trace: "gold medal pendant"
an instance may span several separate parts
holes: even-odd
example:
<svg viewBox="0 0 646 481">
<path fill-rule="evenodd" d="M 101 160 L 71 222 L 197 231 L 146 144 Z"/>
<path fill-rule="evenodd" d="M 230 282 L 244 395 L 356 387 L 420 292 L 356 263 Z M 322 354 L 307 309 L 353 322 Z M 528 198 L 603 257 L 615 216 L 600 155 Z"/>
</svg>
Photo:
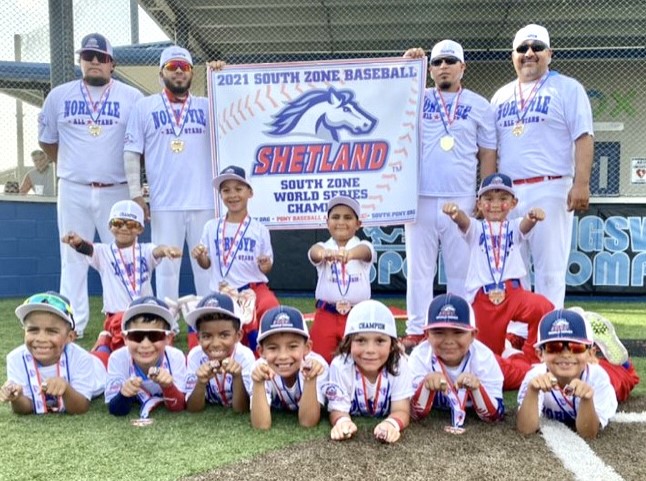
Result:
<svg viewBox="0 0 646 481">
<path fill-rule="evenodd" d="M 345 315 L 349 313 L 352 307 L 349 301 L 345 299 L 340 299 L 342 300 L 337 301 L 336 306 L 335 306 L 338 313 L 342 315 Z"/>
<path fill-rule="evenodd" d="M 180 139 L 172 139 L 170 143 L 170 147 L 172 152 L 175 153 L 181 153 L 184 149 L 184 141 Z"/>
<path fill-rule="evenodd" d="M 441 148 L 445 151 L 449 151 L 452 150 L 455 144 L 455 138 L 449 135 L 446 135 L 440 138 L 440 144 Z"/>
<path fill-rule="evenodd" d="M 89 132 L 91 136 L 96 137 L 100 135 L 101 131 L 101 126 L 96 124 L 89 124 L 88 127 Z"/>
<path fill-rule="evenodd" d="M 524 125 L 522 122 L 518 121 L 514 126 L 512 129 L 512 134 L 517 137 L 521 136 L 524 132 Z"/>
<path fill-rule="evenodd" d="M 501 304 L 505 299 L 505 290 L 503 289 L 491 289 L 487 294 L 492 304 L 496 305 L 496 306 Z"/>
</svg>

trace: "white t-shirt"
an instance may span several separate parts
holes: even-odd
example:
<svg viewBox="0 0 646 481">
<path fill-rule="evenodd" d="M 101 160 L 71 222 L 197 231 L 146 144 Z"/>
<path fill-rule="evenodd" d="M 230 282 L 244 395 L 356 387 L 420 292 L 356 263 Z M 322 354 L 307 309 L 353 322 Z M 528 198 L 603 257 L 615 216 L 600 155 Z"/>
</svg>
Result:
<svg viewBox="0 0 646 481">
<path fill-rule="evenodd" d="M 81 89 L 82 80 L 75 80 L 58 86 L 51 90 L 44 103 L 39 119 L 39 141 L 49 144 L 58 144 L 57 169 L 58 177 L 77 183 L 87 184 L 91 182 L 114 183 L 122 183 L 126 182 L 123 158 L 123 147 L 128 119 L 134 104 L 144 96 L 137 90 L 117 80 L 113 80 L 108 94 L 101 99 L 102 87 L 89 87 L 89 95 L 97 107 L 98 112 L 93 112 L 88 95 L 84 96 Z M 90 135 L 88 124 L 92 116 L 102 128 L 98 136 Z"/>
<path fill-rule="evenodd" d="M 233 378 L 231 374 L 222 375 L 218 374 L 216 378 L 211 378 L 206 390 L 206 401 L 212 404 L 224 405 L 228 407 L 232 406 L 233 392 Z M 255 359 L 253 352 L 247 347 L 238 342 L 234 347 L 233 358 L 242 368 L 242 375 L 243 383 L 248 395 L 251 395 L 252 389 L 252 383 L 251 374 Z M 196 373 L 201 365 L 209 361 L 208 357 L 204 352 L 201 346 L 198 345 L 191 349 L 187 357 L 186 399 L 188 399 L 193 392 L 197 381 Z"/>
<path fill-rule="evenodd" d="M 549 175 L 574 176 L 574 155 L 573 142 L 583 134 L 593 134 L 593 120 L 590 102 L 582 85 L 574 79 L 550 70 L 548 77 L 524 112 L 519 112 L 520 96 L 518 89 L 518 80 L 513 81 L 499 89 L 490 101 L 495 109 L 498 140 L 499 171 L 509 176 L 513 180 Z M 524 116 L 524 132 L 518 136 L 513 135 L 512 130 L 516 122 Z M 522 84 L 523 98 L 526 102 L 536 82 Z"/>
<path fill-rule="evenodd" d="M 211 159 L 209 124 L 209 106 L 207 98 L 190 96 L 190 106 L 186 105 L 186 122 L 179 138 L 183 143 L 183 151 L 174 153 L 171 149 L 171 141 L 176 139 L 173 129 L 174 118 L 168 115 L 161 93 L 142 98 L 135 106 L 128 124 L 124 150 L 144 154 L 146 174 L 150 190 L 150 206 L 152 211 L 159 210 L 168 211 L 203 210 L 214 209 L 214 191 L 212 185 L 213 173 Z M 180 115 L 182 104 L 172 104 L 176 115 Z"/>
<path fill-rule="evenodd" d="M 362 416 L 385 417 L 390 413 L 392 402 L 410 398 L 414 393 L 411 375 L 407 360 L 404 356 L 400 357 L 397 375 L 393 376 L 384 368 L 375 383 L 370 383 L 367 379 L 363 378 L 351 356 L 343 354 L 335 357 L 330 366 L 330 378 L 329 385 L 334 387 L 334 397 L 328 397 L 328 411 L 338 411 L 344 413 L 348 413 L 352 416 Z M 364 380 L 367 393 L 364 393 Z M 325 389 L 329 396 L 330 389 Z"/>
<path fill-rule="evenodd" d="M 318 278 L 315 295 L 317 300 L 333 303 L 345 298 L 353 305 L 365 300 L 371 299 L 370 270 L 372 263 L 376 256 L 373 245 L 368 240 L 360 240 L 355 236 L 347 242 L 345 249 L 349 250 L 359 245 L 366 245 L 370 250 L 372 259 L 368 262 L 357 260 L 350 260 L 344 267 L 338 262 L 331 263 L 324 261 L 317 264 L 309 260 L 317 269 Z M 338 245 L 334 239 L 330 238 L 325 242 L 316 243 L 325 249 L 338 250 Z"/>
<path fill-rule="evenodd" d="M 133 247 L 113 250 L 111 244 L 95 243 L 92 257 L 86 256 L 88 263 L 100 273 L 103 291 L 103 313 L 113 313 L 125 311 L 134 298 L 130 295 L 127 283 L 134 281 L 140 293 L 135 298 L 153 295 L 151 280 L 152 271 L 162 259 L 154 259 L 153 252 L 157 245 L 150 243 L 136 243 Z M 126 274 L 122 276 L 123 264 L 130 277 Z M 119 251 L 123 258 L 119 257 Z M 137 262 L 133 262 L 136 256 Z"/>
<path fill-rule="evenodd" d="M 493 110 L 485 98 L 467 89 L 462 89 L 456 106 L 454 106 L 457 93 L 441 92 L 449 114 L 449 119 L 454 119 L 449 127 L 439 93 L 434 89 L 426 89 L 423 108 L 422 157 L 420 168 L 420 195 L 425 196 L 460 197 L 474 196 L 476 189 L 476 178 L 479 162 L 476 156 L 479 148 L 496 149 L 496 135 Z M 440 139 L 448 135 L 454 138 L 454 147 L 447 152 L 440 147 Z M 443 125 L 447 124 L 448 134 Z"/>
<path fill-rule="evenodd" d="M 501 405 L 503 401 L 503 374 L 493 353 L 489 348 L 478 340 L 474 340 L 470 346 L 461 364 L 456 367 L 445 366 L 448 381 L 453 385 L 460 374 L 464 372 L 472 374 L 477 377 L 491 399 L 497 399 Z M 408 360 L 413 379 L 414 391 L 418 388 L 428 374 L 432 372 L 441 372 L 441 368 L 438 364 L 433 362 L 433 350 L 431 344 L 425 340 L 413 349 Z M 437 391 L 432 404 L 441 409 L 450 409 L 451 405 L 447 396 Z M 472 402 L 469 396 L 466 406 L 472 408 Z M 425 406 L 415 406 L 422 411 Z"/>
<path fill-rule="evenodd" d="M 134 375 L 144 379 L 141 388 L 153 396 L 162 396 L 162 389 L 158 384 L 148 379 L 147 374 L 141 371 L 133 362 L 128 350 L 127 346 L 118 349 L 111 354 L 108 361 L 108 369 L 105 394 L 106 405 L 119 393 L 124 382 Z M 161 364 L 162 368 L 168 369 L 173 378 L 173 383 L 181 392 L 185 392 L 186 370 L 186 359 L 182 351 L 172 346 L 166 346 L 164 357 Z"/>
<path fill-rule="evenodd" d="M 70 342 L 65 349 L 67 363 L 60 363 L 49 366 L 40 366 L 30 356 L 29 351 L 25 345 L 21 345 L 10 352 L 7 356 L 6 362 L 7 370 L 7 379 L 22 386 L 24 395 L 28 397 L 34 402 L 35 396 L 39 395 L 30 384 L 30 377 L 27 369 L 33 370 L 40 378 L 41 382 L 53 377 L 64 377 L 73 389 L 89 400 L 103 393 L 106 383 L 106 370 L 101 361 L 76 344 Z"/>
<path fill-rule="evenodd" d="M 522 279 L 526 274 L 526 269 L 519 248 L 521 242 L 525 242 L 531 234 L 531 230 L 526 236 L 521 233 L 520 228 L 521 218 L 509 220 L 506 237 L 501 230 L 501 222 L 490 222 L 492 232 L 488 232 L 485 222 L 472 218 L 468 229 L 463 235 L 469 246 L 470 260 L 465 285 L 467 294 L 466 299 L 469 303 L 472 303 L 478 290 L 483 286 L 504 281 L 508 279 Z M 486 253 L 485 234 L 493 234 L 491 238 L 496 239 L 501 236 L 507 238 L 506 249 L 506 254 L 501 248 L 499 265 L 504 266 L 502 274 L 495 271 L 495 279 L 492 275 L 489 257 L 495 263 L 495 252 Z M 497 241 L 493 241 L 493 245 L 497 245 Z"/>
<path fill-rule="evenodd" d="M 606 426 L 610 418 L 615 415 L 618 405 L 615 392 L 608 375 L 599 364 L 588 364 L 586 368 L 581 375 L 581 379 L 592 387 L 594 391 L 593 400 L 596 412 L 602 428 Z M 539 416 L 563 422 L 570 425 L 574 425 L 580 402 L 580 398 L 571 396 L 564 398 L 556 394 L 556 389 L 548 393 L 538 392 L 538 404 Z M 518 392 L 518 402 L 519 408 L 527 393 L 529 383 L 535 377 L 547 373 L 547 367 L 545 363 L 533 365 L 531 370 L 527 372 Z"/>
<path fill-rule="evenodd" d="M 213 275 L 210 282 L 209 289 L 213 292 L 218 292 L 220 282 L 225 281 L 234 288 L 239 288 L 250 283 L 268 283 L 268 278 L 258 267 L 258 257 L 262 255 L 268 256 L 273 263 L 273 253 L 269 231 L 263 224 L 251 217 L 247 226 L 243 223 L 237 223 L 225 222 L 225 217 L 207 221 L 204 227 L 200 243 L 207 247 L 212 266 L 211 271 Z M 227 257 L 225 266 L 223 257 Z M 239 240 L 234 242 L 234 238 Z"/>
<path fill-rule="evenodd" d="M 302 388 L 304 381 L 302 371 L 299 371 L 298 377 L 295 383 L 290 387 L 286 386 L 280 376 L 276 376 L 274 380 L 265 381 L 265 389 L 267 401 L 272 409 L 292 411 L 297 411 L 302 394 Z M 310 352 L 305 358 L 305 361 L 311 360 L 315 360 L 324 367 L 324 372 L 318 376 L 316 381 L 317 399 L 321 405 L 325 405 L 325 398 L 322 392 L 323 385 L 327 382 L 329 374 L 329 367 L 324 358 L 314 352 Z M 260 363 L 267 363 L 264 359 L 260 358 L 255 361 L 252 371 Z"/>
</svg>

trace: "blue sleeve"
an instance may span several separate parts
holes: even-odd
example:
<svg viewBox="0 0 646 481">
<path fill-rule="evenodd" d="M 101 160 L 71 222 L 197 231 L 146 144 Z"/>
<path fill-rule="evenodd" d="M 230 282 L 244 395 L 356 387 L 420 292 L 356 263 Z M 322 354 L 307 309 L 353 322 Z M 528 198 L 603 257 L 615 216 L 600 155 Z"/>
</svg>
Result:
<svg viewBox="0 0 646 481">
<path fill-rule="evenodd" d="M 133 403 L 136 398 L 133 397 L 131 398 L 125 396 L 119 392 L 112 398 L 108 404 L 109 413 L 116 416 L 123 416 L 128 415 L 130 411 Z"/>
</svg>

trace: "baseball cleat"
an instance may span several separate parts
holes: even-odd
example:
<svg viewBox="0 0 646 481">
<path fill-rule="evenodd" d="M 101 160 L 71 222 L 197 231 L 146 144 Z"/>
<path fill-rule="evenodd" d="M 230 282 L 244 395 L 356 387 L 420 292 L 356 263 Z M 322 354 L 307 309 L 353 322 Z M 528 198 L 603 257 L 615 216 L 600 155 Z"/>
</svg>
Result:
<svg viewBox="0 0 646 481">
<path fill-rule="evenodd" d="M 621 365 L 628 361 L 629 356 L 627 350 L 618 337 L 612 324 L 609 320 L 597 313 L 591 312 L 585 312 L 585 317 L 590 324 L 593 332 L 593 339 L 607 360 L 611 363 L 617 365 Z"/>
</svg>

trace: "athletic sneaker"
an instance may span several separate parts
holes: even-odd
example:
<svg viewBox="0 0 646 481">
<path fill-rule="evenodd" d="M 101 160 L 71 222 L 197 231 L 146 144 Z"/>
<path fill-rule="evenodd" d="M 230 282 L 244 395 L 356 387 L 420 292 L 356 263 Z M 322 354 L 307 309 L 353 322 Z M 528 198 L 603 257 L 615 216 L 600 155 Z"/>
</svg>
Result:
<svg viewBox="0 0 646 481">
<path fill-rule="evenodd" d="M 411 350 L 424 340 L 427 337 L 423 334 L 416 335 L 411 333 L 411 335 L 407 335 L 399 339 L 400 343 L 404 348 L 406 353 L 410 355 Z"/>
<path fill-rule="evenodd" d="M 585 312 L 585 317 L 590 324 L 593 332 L 593 339 L 607 360 L 611 363 L 617 365 L 621 365 L 628 361 L 629 356 L 627 350 L 618 337 L 611 321 L 597 313 L 591 312 Z"/>
</svg>

